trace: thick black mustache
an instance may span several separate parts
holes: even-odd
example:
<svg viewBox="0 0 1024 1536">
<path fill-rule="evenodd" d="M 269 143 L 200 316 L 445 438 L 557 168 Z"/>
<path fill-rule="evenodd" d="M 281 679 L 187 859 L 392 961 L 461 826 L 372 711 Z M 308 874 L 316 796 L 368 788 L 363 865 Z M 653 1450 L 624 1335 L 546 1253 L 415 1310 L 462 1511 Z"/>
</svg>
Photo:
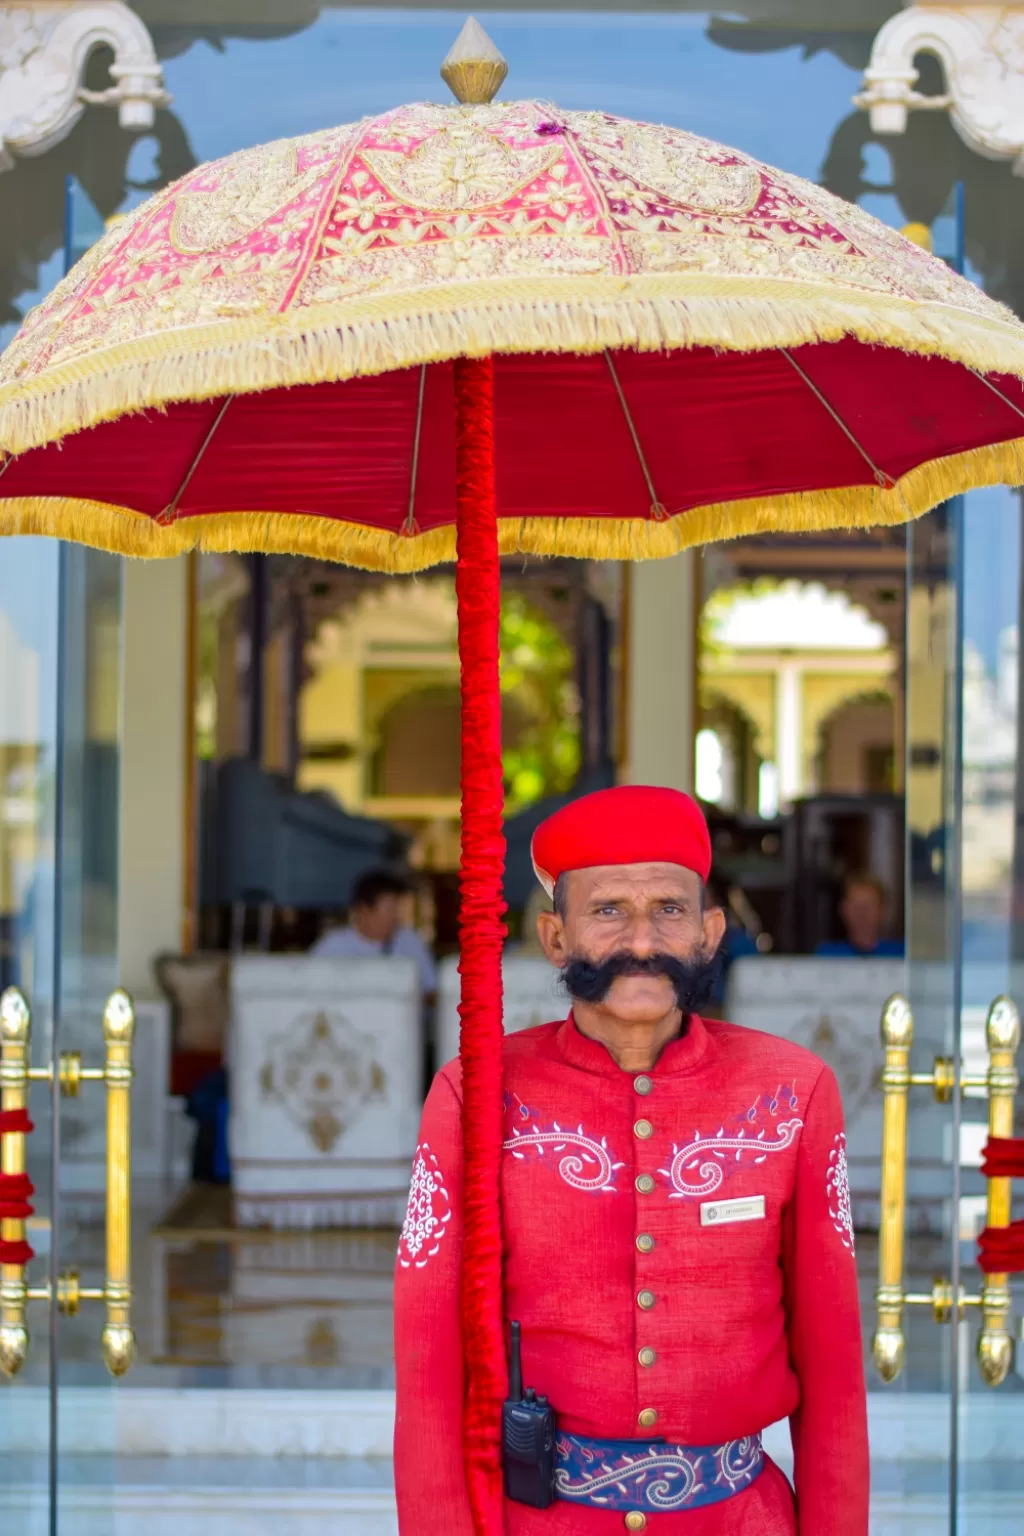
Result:
<svg viewBox="0 0 1024 1536">
<path fill-rule="evenodd" d="M 571 955 L 561 970 L 558 984 L 571 998 L 588 1003 L 600 1003 L 605 1000 L 615 980 L 624 975 L 664 975 L 672 984 L 677 1006 L 685 1015 L 714 994 L 721 973 L 722 961 L 719 951 L 708 957 L 701 951 L 687 961 L 663 952 L 642 958 L 627 950 L 616 952 L 597 963 L 582 955 Z"/>
</svg>

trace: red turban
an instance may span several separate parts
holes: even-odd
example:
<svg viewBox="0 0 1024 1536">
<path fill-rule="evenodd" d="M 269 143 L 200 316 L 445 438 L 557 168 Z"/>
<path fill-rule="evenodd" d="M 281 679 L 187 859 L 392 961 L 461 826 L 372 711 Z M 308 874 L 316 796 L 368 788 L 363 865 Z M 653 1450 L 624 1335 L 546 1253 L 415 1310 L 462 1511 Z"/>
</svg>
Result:
<svg viewBox="0 0 1024 1536">
<path fill-rule="evenodd" d="M 561 808 L 539 826 L 532 837 L 531 852 L 536 875 L 550 896 L 561 873 L 589 867 L 656 862 L 672 863 L 690 869 L 706 881 L 710 873 L 712 858 L 710 837 L 705 817 L 694 800 L 683 792 L 656 786 L 624 785 L 591 793 Z"/>
</svg>

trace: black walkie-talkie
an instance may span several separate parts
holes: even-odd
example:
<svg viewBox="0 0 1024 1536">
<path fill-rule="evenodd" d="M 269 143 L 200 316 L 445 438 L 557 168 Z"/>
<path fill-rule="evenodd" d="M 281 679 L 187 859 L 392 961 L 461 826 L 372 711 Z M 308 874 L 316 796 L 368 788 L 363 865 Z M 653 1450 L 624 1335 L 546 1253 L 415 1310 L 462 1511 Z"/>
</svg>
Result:
<svg viewBox="0 0 1024 1536">
<path fill-rule="evenodd" d="M 512 1322 L 509 1385 L 509 1397 L 503 1405 L 502 1422 L 502 1452 L 505 1494 L 509 1499 L 537 1508 L 547 1508 L 555 1500 L 555 1415 L 546 1397 L 537 1395 L 531 1387 L 523 1391 L 521 1356 L 521 1330 L 519 1322 Z"/>
</svg>

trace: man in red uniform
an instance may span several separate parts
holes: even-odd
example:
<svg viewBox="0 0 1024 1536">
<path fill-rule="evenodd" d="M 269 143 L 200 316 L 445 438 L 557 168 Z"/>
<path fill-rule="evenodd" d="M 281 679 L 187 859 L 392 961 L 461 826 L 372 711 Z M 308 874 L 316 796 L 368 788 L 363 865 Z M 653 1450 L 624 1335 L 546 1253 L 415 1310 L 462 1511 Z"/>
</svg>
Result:
<svg viewBox="0 0 1024 1536">
<path fill-rule="evenodd" d="M 502 1180 L 505 1318 L 522 1323 L 524 1383 L 549 1400 L 557 1415 L 555 1501 L 545 1510 L 505 1500 L 507 1536 L 602 1536 L 646 1529 L 662 1536 L 867 1536 L 868 1448 L 857 1286 L 841 1104 L 834 1076 L 813 1054 L 784 1040 L 701 1017 L 693 1011 L 711 972 L 725 917 L 703 901 L 711 854 L 707 827 L 695 802 L 675 791 L 634 786 L 599 792 L 568 805 L 537 829 L 534 864 L 555 905 L 538 920 L 541 943 L 573 999 L 570 1017 L 510 1036 L 505 1045 L 505 1152 Z M 462 1176 L 458 1062 L 438 1073 L 426 1102 L 396 1274 L 397 1409 L 395 1471 L 401 1536 L 473 1536 L 462 1458 L 463 1369 L 459 1318 Z M 795 1452 L 795 1491 L 761 1449 L 760 1431 L 788 1416 Z"/>
</svg>

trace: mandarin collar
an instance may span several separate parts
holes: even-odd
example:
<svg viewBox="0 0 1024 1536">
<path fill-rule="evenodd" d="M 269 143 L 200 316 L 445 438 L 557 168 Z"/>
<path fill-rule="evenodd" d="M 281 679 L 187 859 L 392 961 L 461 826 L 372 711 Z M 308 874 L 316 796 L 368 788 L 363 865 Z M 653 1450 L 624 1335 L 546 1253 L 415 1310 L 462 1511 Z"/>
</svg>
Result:
<svg viewBox="0 0 1024 1536">
<path fill-rule="evenodd" d="M 631 1080 L 636 1074 L 623 1071 L 603 1044 L 584 1035 L 579 1029 L 571 1012 L 556 1032 L 555 1043 L 560 1055 L 570 1066 L 608 1077 L 620 1077 Z M 686 1033 L 670 1041 L 663 1050 L 655 1066 L 646 1074 L 653 1079 L 676 1076 L 691 1071 L 703 1061 L 711 1043 L 709 1034 L 701 1017 L 692 1013 Z"/>
</svg>

